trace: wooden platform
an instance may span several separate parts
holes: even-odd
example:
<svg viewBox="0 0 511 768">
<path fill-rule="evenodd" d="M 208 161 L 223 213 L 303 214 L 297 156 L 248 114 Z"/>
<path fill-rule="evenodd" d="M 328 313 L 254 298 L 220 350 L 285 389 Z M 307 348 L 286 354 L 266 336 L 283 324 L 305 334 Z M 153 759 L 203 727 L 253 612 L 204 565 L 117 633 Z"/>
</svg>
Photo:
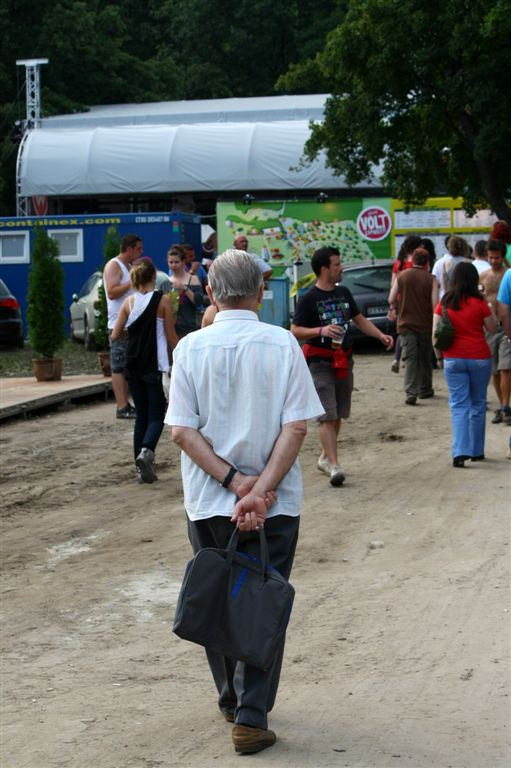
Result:
<svg viewBox="0 0 511 768">
<path fill-rule="evenodd" d="M 108 398 L 112 388 L 111 378 L 100 375 L 77 375 L 75 376 L 63 376 L 61 381 L 37 382 L 34 377 L 12 378 L 0 378 L 0 420 L 18 416 L 22 416 L 37 410 L 60 405 L 67 402 L 75 402 L 96 395 Z"/>
</svg>

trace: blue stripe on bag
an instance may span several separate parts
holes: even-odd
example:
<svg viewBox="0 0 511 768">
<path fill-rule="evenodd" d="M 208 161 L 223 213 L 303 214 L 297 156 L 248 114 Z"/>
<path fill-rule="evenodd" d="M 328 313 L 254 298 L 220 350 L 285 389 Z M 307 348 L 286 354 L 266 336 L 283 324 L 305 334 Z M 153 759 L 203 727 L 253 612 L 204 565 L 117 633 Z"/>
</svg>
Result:
<svg viewBox="0 0 511 768">
<path fill-rule="evenodd" d="M 235 599 L 239 593 L 247 576 L 249 569 L 247 568 L 243 568 L 236 582 L 233 587 L 231 594 L 231 598 Z"/>
<path fill-rule="evenodd" d="M 252 555 L 250 555 L 246 553 L 238 551 L 237 554 L 242 557 L 244 557 L 251 560 L 252 561 L 257 563 L 261 563 L 260 559 Z M 268 569 L 273 571 L 277 573 L 279 572 L 272 564 L 268 562 L 267 567 Z"/>
</svg>

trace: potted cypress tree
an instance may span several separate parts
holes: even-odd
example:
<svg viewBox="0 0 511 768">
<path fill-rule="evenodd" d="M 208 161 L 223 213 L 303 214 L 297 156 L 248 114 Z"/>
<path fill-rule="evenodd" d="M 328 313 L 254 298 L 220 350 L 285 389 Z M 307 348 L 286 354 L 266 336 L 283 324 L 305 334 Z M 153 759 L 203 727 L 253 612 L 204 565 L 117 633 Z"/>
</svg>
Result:
<svg viewBox="0 0 511 768">
<path fill-rule="evenodd" d="M 64 274 L 62 265 L 59 259 L 59 247 L 56 241 L 50 237 L 42 226 L 37 226 L 35 230 L 28 284 L 28 299 L 27 316 L 28 338 L 35 356 L 32 360 L 33 372 L 38 381 L 60 380 L 62 375 L 62 358 L 55 358 L 55 352 L 62 347 L 65 340 L 65 315 Z"/>
<path fill-rule="evenodd" d="M 110 376 L 111 374 L 108 332 L 108 317 L 106 296 L 102 279 L 98 289 L 98 298 L 97 307 L 98 313 L 95 324 L 94 340 L 98 351 L 98 360 L 102 371 L 105 376 Z M 103 247 L 103 261 L 100 270 L 102 275 L 105 266 L 109 260 L 117 256 L 119 252 L 120 234 L 116 226 L 112 225 L 107 230 Z"/>
</svg>

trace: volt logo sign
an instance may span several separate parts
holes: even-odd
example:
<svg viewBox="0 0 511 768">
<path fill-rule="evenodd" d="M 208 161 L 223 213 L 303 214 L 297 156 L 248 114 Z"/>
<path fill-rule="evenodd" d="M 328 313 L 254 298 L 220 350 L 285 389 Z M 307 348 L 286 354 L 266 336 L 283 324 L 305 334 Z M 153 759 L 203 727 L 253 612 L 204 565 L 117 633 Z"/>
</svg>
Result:
<svg viewBox="0 0 511 768">
<path fill-rule="evenodd" d="M 373 242 L 385 239 L 391 231 L 392 224 L 390 214 L 384 208 L 377 206 L 368 207 L 361 211 L 357 218 L 357 227 L 358 231 L 362 237 Z"/>
</svg>

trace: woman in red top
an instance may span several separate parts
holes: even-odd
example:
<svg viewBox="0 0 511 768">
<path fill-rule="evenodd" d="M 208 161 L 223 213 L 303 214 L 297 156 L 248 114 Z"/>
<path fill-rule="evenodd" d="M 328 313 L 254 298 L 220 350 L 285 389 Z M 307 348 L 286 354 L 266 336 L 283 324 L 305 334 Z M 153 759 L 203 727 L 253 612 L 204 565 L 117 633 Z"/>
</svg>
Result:
<svg viewBox="0 0 511 768">
<path fill-rule="evenodd" d="M 454 269 L 451 280 L 451 286 L 434 310 L 433 335 L 442 315 L 442 305 L 446 308 L 448 316 L 455 330 L 453 345 L 443 352 L 445 377 L 449 391 L 449 402 L 451 413 L 453 467 L 463 467 L 466 459 L 475 461 L 484 459 L 484 452 L 487 386 L 491 375 L 491 353 L 484 334 L 484 328 L 491 332 L 496 332 L 497 324 L 490 308 L 478 289 L 479 278 L 477 270 L 470 262 L 460 262 Z"/>
</svg>

